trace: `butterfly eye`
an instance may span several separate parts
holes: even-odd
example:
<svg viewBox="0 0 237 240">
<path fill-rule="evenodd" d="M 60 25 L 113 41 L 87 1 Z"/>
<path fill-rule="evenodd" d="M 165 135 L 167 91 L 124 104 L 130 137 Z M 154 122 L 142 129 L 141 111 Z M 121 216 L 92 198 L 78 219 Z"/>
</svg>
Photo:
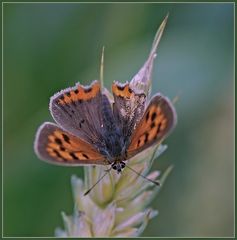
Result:
<svg viewBox="0 0 237 240">
<path fill-rule="evenodd" d="M 117 170 L 117 165 L 113 164 L 115 165 L 112 165 L 112 168 L 115 170 Z"/>
<path fill-rule="evenodd" d="M 120 166 L 122 167 L 120 168 L 125 168 L 125 163 L 123 162 L 121 162 Z"/>
</svg>

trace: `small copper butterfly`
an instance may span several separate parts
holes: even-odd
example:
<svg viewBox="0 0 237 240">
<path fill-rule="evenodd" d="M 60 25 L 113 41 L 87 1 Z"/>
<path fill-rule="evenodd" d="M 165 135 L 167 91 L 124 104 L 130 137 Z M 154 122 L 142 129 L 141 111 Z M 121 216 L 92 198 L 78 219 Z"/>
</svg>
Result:
<svg viewBox="0 0 237 240">
<path fill-rule="evenodd" d="M 110 102 L 106 94 L 103 93 L 99 81 L 95 81 L 89 86 L 83 86 L 78 84 L 74 87 L 63 90 L 51 97 L 50 102 L 50 111 L 56 123 L 45 122 L 39 128 L 36 135 L 35 146 L 35 151 L 39 158 L 48 162 L 61 165 L 76 166 L 89 164 L 96 165 L 111 165 L 112 169 L 121 172 L 129 159 L 152 145 L 160 143 L 169 134 L 176 124 L 176 112 L 170 100 L 166 97 L 160 94 L 155 94 L 146 106 L 146 95 L 143 91 L 138 93 L 132 89 L 129 83 L 122 84 L 118 82 L 112 83 L 113 103 Z"/>
</svg>

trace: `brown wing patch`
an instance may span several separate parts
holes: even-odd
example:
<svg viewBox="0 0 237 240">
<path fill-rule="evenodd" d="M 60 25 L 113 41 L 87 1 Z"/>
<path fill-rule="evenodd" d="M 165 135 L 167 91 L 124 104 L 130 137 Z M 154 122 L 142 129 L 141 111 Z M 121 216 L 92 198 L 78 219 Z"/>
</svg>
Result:
<svg viewBox="0 0 237 240">
<path fill-rule="evenodd" d="M 130 144 L 128 148 L 128 157 L 134 155 L 148 147 L 154 144 L 162 141 L 169 133 L 176 123 L 176 113 L 170 101 L 166 98 L 160 95 L 155 95 L 157 96 L 153 97 L 146 110 L 140 122 L 135 130 L 133 135 L 132 135 Z"/>
<path fill-rule="evenodd" d="M 86 101 L 91 99 L 95 97 L 100 91 L 100 84 L 98 81 L 94 81 L 91 85 L 92 86 L 85 87 L 81 85 L 78 85 L 77 87 L 66 92 L 59 98 L 58 103 L 62 105 L 63 105 L 78 101 Z"/>
<path fill-rule="evenodd" d="M 105 157 L 98 152 L 95 148 L 88 143 L 66 132 L 55 125 L 50 123 L 45 123 L 39 128 L 36 139 L 35 144 L 35 149 L 41 159 L 48 160 L 53 163 L 73 165 L 88 164 L 107 164 Z"/>
<path fill-rule="evenodd" d="M 93 145 L 96 143 L 101 143 L 103 135 L 103 130 L 101 127 L 103 124 L 102 107 L 102 95 L 100 89 L 100 83 L 94 80 L 90 86 L 82 86 L 77 84 L 75 87 L 70 87 L 59 92 L 53 95 L 50 99 L 50 103 L 49 105 L 50 111 L 56 123 L 68 132 Z"/>
</svg>

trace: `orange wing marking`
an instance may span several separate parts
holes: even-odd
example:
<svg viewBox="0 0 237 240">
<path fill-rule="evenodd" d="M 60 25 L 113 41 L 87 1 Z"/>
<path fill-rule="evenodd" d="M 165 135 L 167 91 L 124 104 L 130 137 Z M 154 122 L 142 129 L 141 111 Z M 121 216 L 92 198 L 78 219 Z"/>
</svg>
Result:
<svg viewBox="0 0 237 240">
<path fill-rule="evenodd" d="M 76 101 L 86 101 L 91 99 L 95 97 L 100 91 L 100 84 L 98 81 L 94 81 L 91 86 L 87 87 L 86 87 L 79 85 L 78 84 L 77 88 L 63 94 L 63 95 L 60 99 L 59 97 L 58 103 L 62 105 L 67 104 L 69 104 Z"/>
</svg>

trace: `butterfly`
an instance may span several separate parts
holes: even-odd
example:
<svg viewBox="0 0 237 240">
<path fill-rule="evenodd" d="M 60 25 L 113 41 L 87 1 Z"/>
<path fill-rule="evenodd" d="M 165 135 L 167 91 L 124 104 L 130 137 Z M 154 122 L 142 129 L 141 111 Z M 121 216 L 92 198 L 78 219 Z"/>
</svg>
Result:
<svg viewBox="0 0 237 240">
<path fill-rule="evenodd" d="M 111 165 L 111 168 L 120 173 L 126 165 L 126 161 L 151 146 L 161 143 L 168 135 L 174 127 L 177 119 L 175 110 L 170 100 L 166 97 L 160 94 L 154 95 L 146 106 L 147 96 L 142 92 L 137 92 L 132 89 L 128 82 L 124 84 L 117 82 L 112 83 L 113 103 L 102 90 L 99 81 L 93 81 L 90 86 L 84 86 L 78 83 L 76 86 L 62 90 L 51 97 L 49 106 L 51 114 L 56 123 L 45 122 L 38 129 L 34 145 L 35 151 L 39 158 L 53 164 L 73 166 L 88 165 Z"/>
</svg>

